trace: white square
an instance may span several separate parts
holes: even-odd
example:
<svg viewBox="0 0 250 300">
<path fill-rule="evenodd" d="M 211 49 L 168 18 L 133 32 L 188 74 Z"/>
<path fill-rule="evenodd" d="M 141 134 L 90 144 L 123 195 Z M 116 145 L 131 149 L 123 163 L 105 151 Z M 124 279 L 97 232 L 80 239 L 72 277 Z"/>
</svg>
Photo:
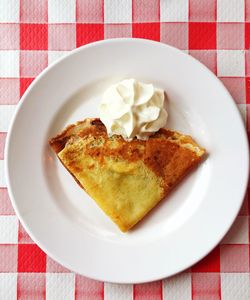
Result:
<svg viewBox="0 0 250 300">
<path fill-rule="evenodd" d="M 177 0 L 179 1 L 173 0 L 160 0 L 160 21 L 163 22 L 184 22 L 188 21 L 188 0 Z"/>
<path fill-rule="evenodd" d="M 223 300 L 234 300 L 238 299 L 243 300 L 249 300 L 250 298 L 250 282 L 249 273 L 221 273 L 221 295 Z"/>
<path fill-rule="evenodd" d="M 17 244 L 18 242 L 18 220 L 16 216 L 0 216 L 0 244 Z"/>
<path fill-rule="evenodd" d="M 49 65 L 53 63 L 70 52 L 72 51 L 48 51 L 48 63 Z"/>
<path fill-rule="evenodd" d="M 48 0 L 48 22 L 51 23 L 74 23 L 76 20 L 76 0 Z"/>
<path fill-rule="evenodd" d="M 217 0 L 217 21 L 220 22 L 244 22 L 245 16 L 245 7 L 244 0 Z"/>
<path fill-rule="evenodd" d="M 6 187 L 5 173 L 4 168 L 4 161 L 2 160 L 0 160 L 0 188 L 5 187 Z"/>
<path fill-rule="evenodd" d="M 108 283 L 104 283 L 104 300 L 128 300 L 133 299 L 133 285 L 129 284 L 118 284 Z"/>
<path fill-rule="evenodd" d="M 17 299 L 17 273 L 0 273 L 0 299 L 8 300 L 12 300 Z"/>
<path fill-rule="evenodd" d="M 170 299 L 187 300 L 191 300 L 192 298 L 191 283 L 191 274 L 189 273 L 182 273 L 164 280 L 163 283 L 163 298 Z"/>
<path fill-rule="evenodd" d="M 244 51 L 242 50 L 218 50 L 217 53 L 217 64 L 218 76 L 225 77 L 244 77 L 245 75 L 245 60 Z"/>
<path fill-rule="evenodd" d="M 16 109 L 16 105 L 0 105 L 0 117 L 1 115 L 0 122 L 0 132 L 7 132 L 9 127 L 10 122 L 14 113 Z"/>
<path fill-rule="evenodd" d="M 18 0 L 1 0 L 0 3 L 0 22 L 3 23 L 18 23 L 20 14 L 19 12 L 20 10 L 20 4 L 19 6 L 20 1 Z"/>
<path fill-rule="evenodd" d="M 132 21 L 132 0 L 105 0 L 104 3 L 104 22 L 107 23 L 131 23 Z"/>
<path fill-rule="evenodd" d="M 19 77 L 19 51 L 0 51 L 0 77 L 14 78 Z"/>
<path fill-rule="evenodd" d="M 46 273 L 46 300 L 62 299 L 73 300 L 75 299 L 75 274 L 71 273 Z"/>
<path fill-rule="evenodd" d="M 248 244 L 249 241 L 248 236 L 248 217 L 246 216 L 238 216 L 227 234 L 223 239 L 221 243 L 224 244 Z"/>
</svg>

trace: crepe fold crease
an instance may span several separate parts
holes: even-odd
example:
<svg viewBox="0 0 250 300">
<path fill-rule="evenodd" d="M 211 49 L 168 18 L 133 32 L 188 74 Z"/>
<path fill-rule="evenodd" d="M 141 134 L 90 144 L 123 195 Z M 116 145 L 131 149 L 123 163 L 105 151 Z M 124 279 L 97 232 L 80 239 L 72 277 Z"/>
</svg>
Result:
<svg viewBox="0 0 250 300">
<path fill-rule="evenodd" d="M 99 119 L 89 118 L 69 126 L 61 133 L 49 141 L 50 145 L 64 166 L 71 174 L 77 182 L 95 201 L 99 206 L 124 233 L 140 221 L 156 204 L 166 197 L 173 187 L 201 161 L 206 152 L 189 136 L 183 135 L 177 132 L 164 129 L 161 129 L 146 141 L 135 139 L 129 142 L 124 140 L 121 136 L 108 137 L 105 126 Z"/>
</svg>

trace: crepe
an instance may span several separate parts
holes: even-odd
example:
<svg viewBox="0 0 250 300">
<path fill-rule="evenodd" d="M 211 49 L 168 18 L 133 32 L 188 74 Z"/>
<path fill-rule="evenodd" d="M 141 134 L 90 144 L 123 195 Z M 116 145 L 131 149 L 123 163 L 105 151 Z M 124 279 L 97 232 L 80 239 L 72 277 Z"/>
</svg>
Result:
<svg viewBox="0 0 250 300">
<path fill-rule="evenodd" d="M 126 141 L 120 136 L 116 136 L 108 137 L 105 126 L 99 119 L 87 119 L 69 126 L 61 133 L 49 141 L 52 148 L 62 163 L 75 179 L 80 186 L 93 198 L 98 205 L 112 220 L 124 232 L 128 231 L 137 223 L 159 202 L 167 196 L 174 186 L 200 162 L 205 152 L 190 136 L 186 136 L 174 131 L 161 129 L 146 141 L 135 139 L 131 141 Z"/>
</svg>

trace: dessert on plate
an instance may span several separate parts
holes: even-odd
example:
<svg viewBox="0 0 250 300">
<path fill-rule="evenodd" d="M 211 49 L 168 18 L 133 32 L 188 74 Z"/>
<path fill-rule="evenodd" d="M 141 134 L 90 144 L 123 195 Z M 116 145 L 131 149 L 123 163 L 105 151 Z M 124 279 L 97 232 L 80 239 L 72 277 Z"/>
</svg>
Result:
<svg viewBox="0 0 250 300">
<path fill-rule="evenodd" d="M 167 119 L 167 113 L 164 107 L 164 92 L 150 84 L 145 84 L 130 78 L 112 86 L 104 94 L 100 107 L 100 118 L 89 118 L 69 126 L 61 133 L 49 141 L 52 148 L 61 162 L 79 184 L 95 201 L 98 205 L 124 233 L 136 224 L 159 202 L 166 197 L 182 178 L 190 172 L 201 160 L 206 152 L 190 137 L 177 132 L 164 129 Z"/>
</svg>

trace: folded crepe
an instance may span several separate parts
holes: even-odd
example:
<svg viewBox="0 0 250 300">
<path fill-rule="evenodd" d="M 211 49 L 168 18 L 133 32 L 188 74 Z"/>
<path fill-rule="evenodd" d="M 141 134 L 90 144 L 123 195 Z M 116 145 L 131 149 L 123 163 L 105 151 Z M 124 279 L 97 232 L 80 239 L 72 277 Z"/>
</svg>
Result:
<svg viewBox="0 0 250 300">
<path fill-rule="evenodd" d="M 76 181 L 95 201 L 98 205 L 124 233 L 137 223 L 158 203 L 167 196 L 183 177 L 189 173 L 201 160 L 206 152 L 189 136 L 183 135 L 177 132 L 163 129 L 154 134 L 146 141 L 135 139 L 131 141 L 126 141 L 120 136 L 108 136 L 104 124 L 98 119 L 89 118 L 69 126 L 61 133 L 49 141 L 52 148 L 64 166 L 69 171 Z"/>
</svg>

